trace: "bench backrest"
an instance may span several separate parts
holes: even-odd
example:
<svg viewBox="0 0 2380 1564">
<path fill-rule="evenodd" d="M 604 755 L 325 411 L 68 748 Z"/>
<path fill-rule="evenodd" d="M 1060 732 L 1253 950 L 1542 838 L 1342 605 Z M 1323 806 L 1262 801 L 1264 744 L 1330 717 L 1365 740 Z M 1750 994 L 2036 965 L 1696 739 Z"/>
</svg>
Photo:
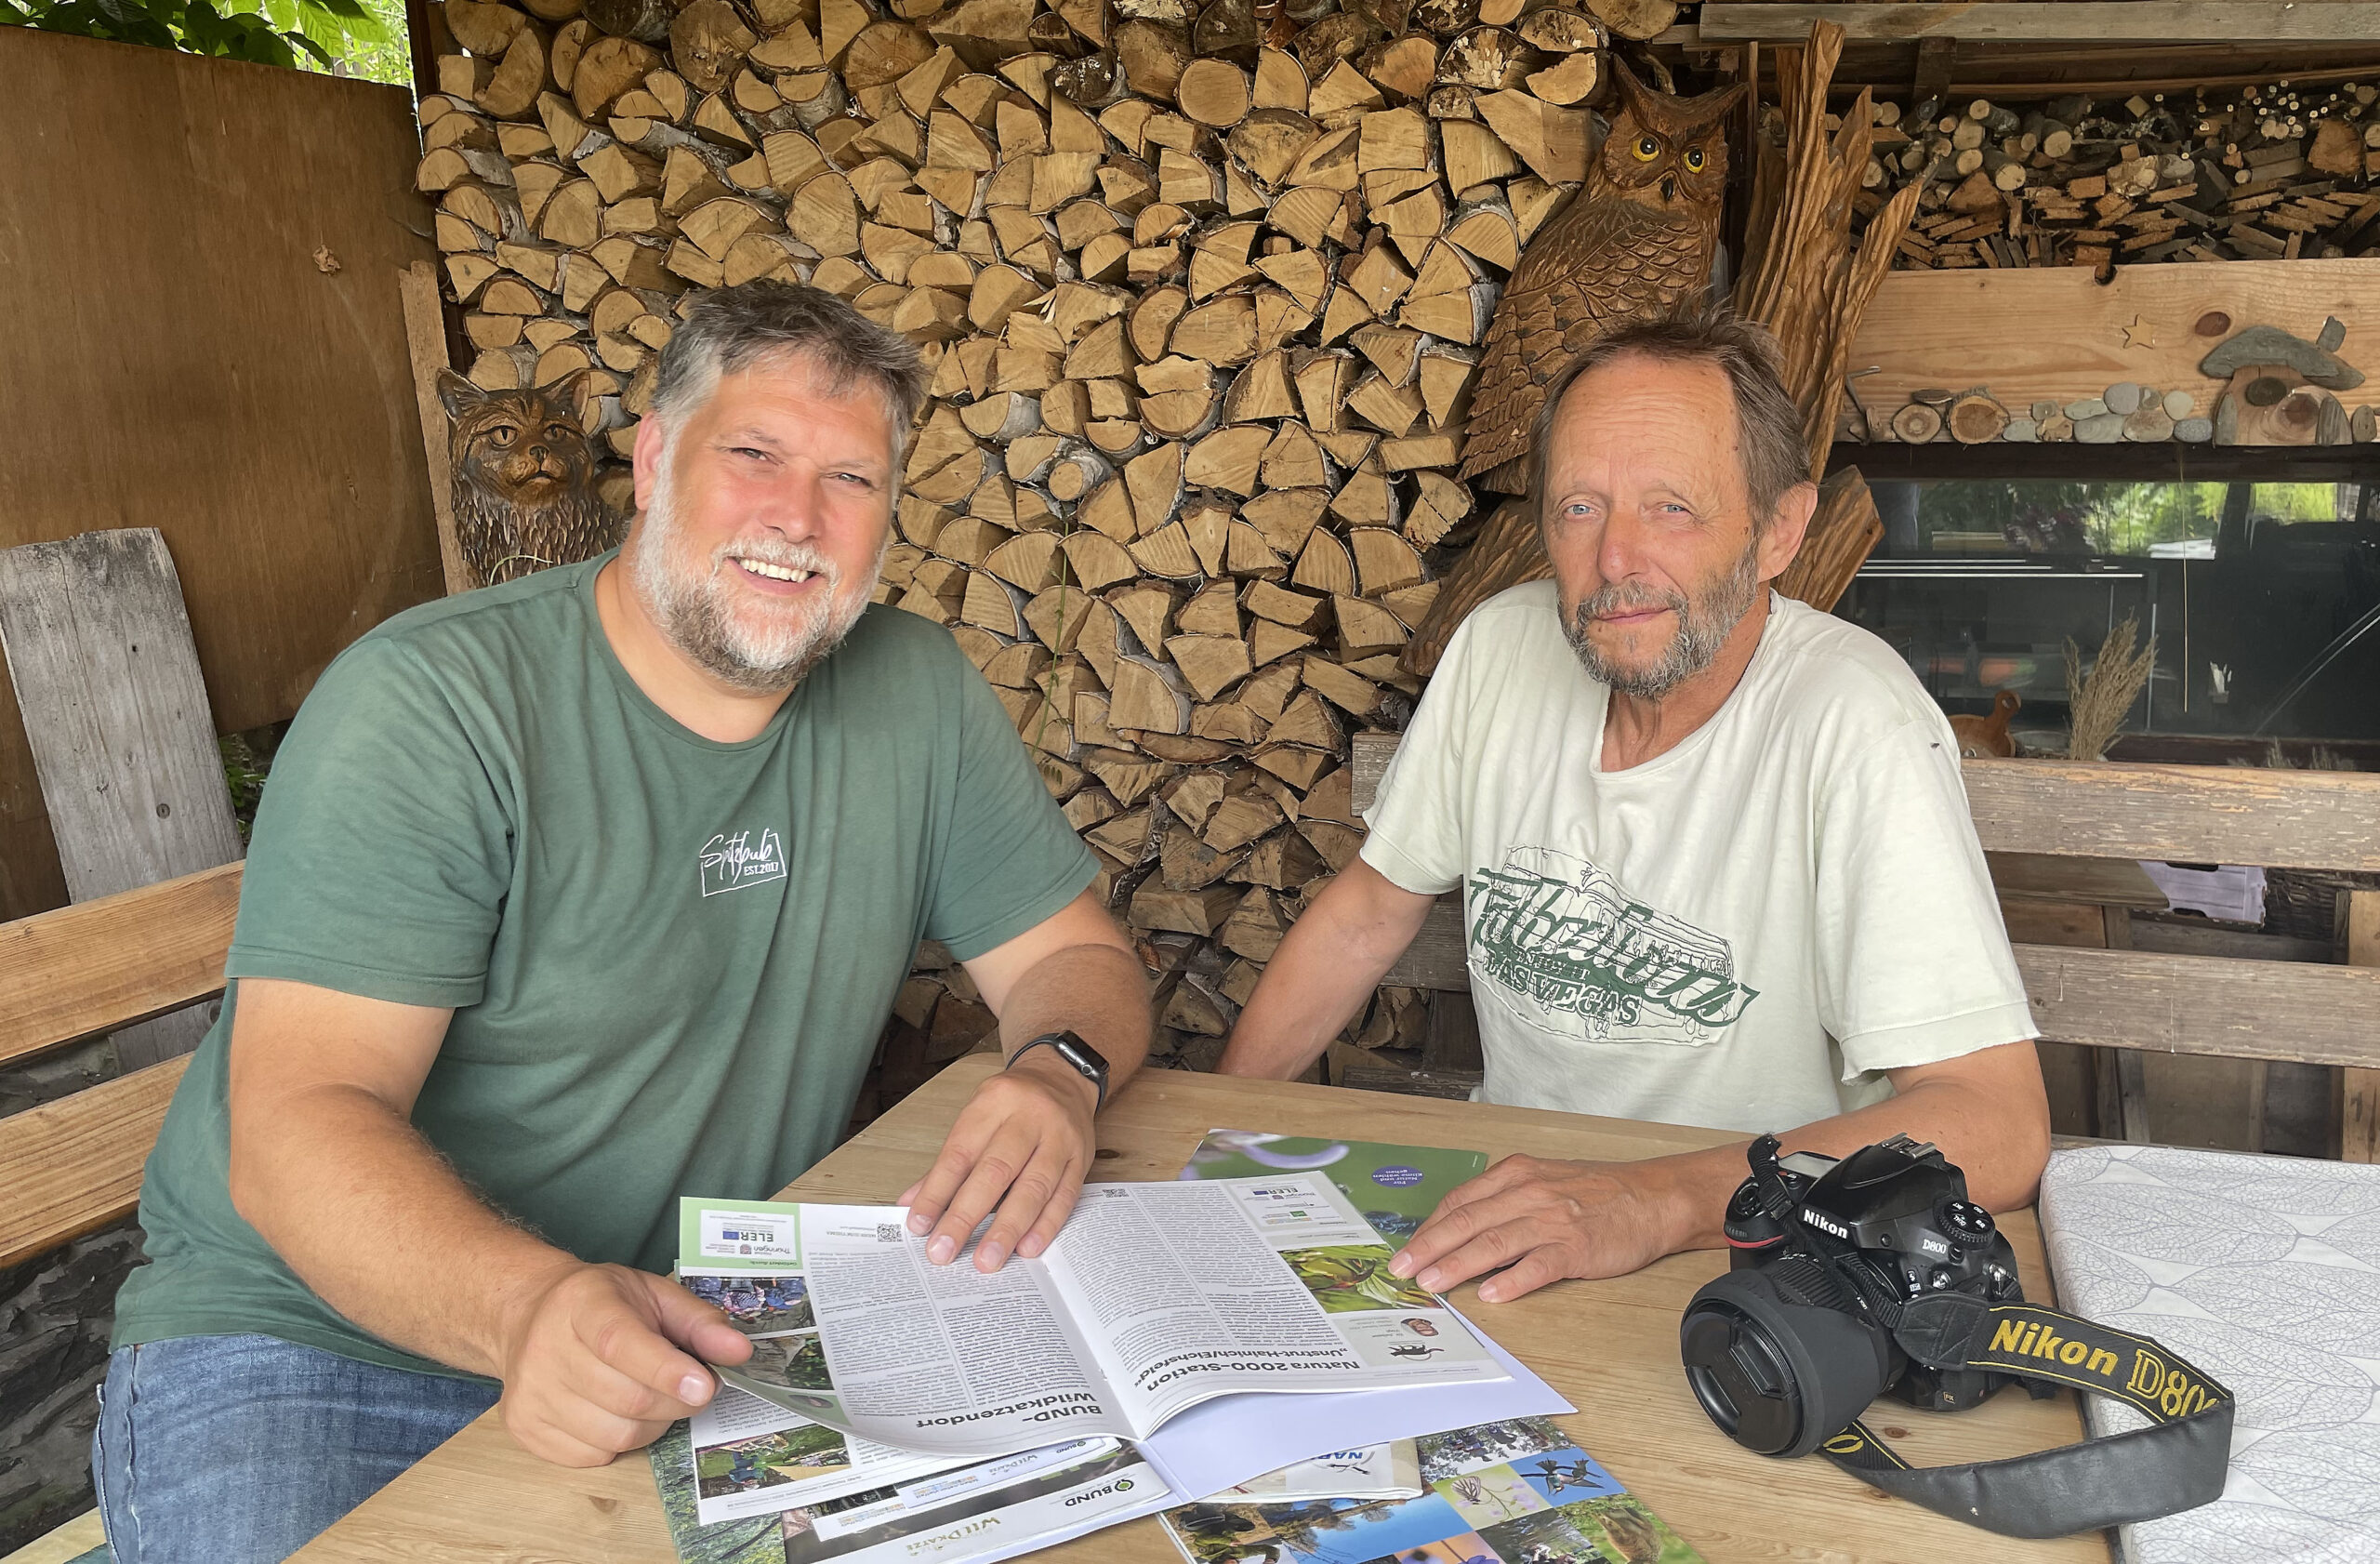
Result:
<svg viewBox="0 0 2380 1564">
<path fill-rule="evenodd" d="M 242 866 L 235 863 L 0 925 L 0 1063 L 38 1054 L 211 997 L 224 988 L 224 966 L 236 914 Z M 129 1215 L 138 1202 L 141 1171 L 188 1057 L 178 1056 L 8 1117 L 0 1128 L 0 1270 Z"/>
<path fill-rule="evenodd" d="M 1985 759 L 1962 762 L 1969 804 L 1984 849 L 1993 852 L 2355 870 L 2380 870 L 2380 775 L 2267 769 Z M 2380 969 L 2019 943 L 2014 948 L 2036 1020 L 2049 1041 L 2373 1068 L 2380 1063 Z M 1386 982 L 1446 989 L 1469 988 L 1459 894 L 1444 900 Z M 1354 738 L 1353 793 L 1356 809 L 1368 808 L 1401 735 L 1366 732 Z"/>
</svg>

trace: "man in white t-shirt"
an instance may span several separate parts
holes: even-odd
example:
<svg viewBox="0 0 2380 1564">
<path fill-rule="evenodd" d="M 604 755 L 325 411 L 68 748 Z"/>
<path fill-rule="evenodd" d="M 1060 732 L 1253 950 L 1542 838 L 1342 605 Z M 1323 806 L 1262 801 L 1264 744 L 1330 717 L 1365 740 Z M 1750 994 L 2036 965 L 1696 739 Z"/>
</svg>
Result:
<svg viewBox="0 0 2380 1564">
<path fill-rule="evenodd" d="M 1871 634 L 1767 590 L 1795 555 L 1815 506 L 1797 412 L 1766 330 L 1716 312 L 1630 325 L 1602 339 L 1551 387 L 1536 434 L 1533 496 L 1555 577 L 1510 590 L 1476 609 L 1457 633 L 1382 785 L 1362 853 L 1294 924 L 1245 1010 L 1220 1067 L 1226 1073 L 1289 1079 L 1312 1064 L 1419 930 L 1435 896 L 1461 886 L 1489 1102 L 1784 1135 L 1787 1147 L 1841 1154 L 1900 1132 L 1935 1144 L 1966 1173 L 1972 1198 L 1999 1210 L 2029 1203 L 2047 1154 L 2048 1118 L 2030 1015 L 1964 796 L 1956 742 L 1944 718 L 1894 652 Z M 1720 1244 L 1723 1207 L 1747 1170 L 1741 1145 L 1627 1164 L 1507 1158 L 1450 1195 L 1391 1267 L 1437 1291 L 1505 1266 L 1479 1295 L 1502 1302 L 1560 1278 L 1620 1275 L 1673 1251 Z"/>
</svg>

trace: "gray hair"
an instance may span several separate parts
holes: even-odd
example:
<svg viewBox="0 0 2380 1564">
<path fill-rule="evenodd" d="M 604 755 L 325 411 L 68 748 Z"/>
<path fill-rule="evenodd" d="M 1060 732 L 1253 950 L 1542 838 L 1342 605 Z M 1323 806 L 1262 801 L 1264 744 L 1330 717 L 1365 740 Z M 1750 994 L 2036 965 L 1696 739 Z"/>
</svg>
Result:
<svg viewBox="0 0 2380 1564">
<path fill-rule="evenodd" d="M 703 292 L 686 308 L 661 355 L 652 397 L 653 411 L 670 425 L 709 398 L 721 376 L 739 372 L 766 360 L 790 355 L 803 359 L 827 395 L 840 397 L 864 385 L 879 394 L 886 406 L 896 460 L 930 384 L 914 345 L 906 338 L 867 319 L 840 297 L 806 285 L 768 279 Z"/>
<path fill-rule="evenodd" d="M 1579 378 L 1632 353 L 1665 363 L 1700 363 L 1720 368 L 1729 380 L 1737 416 L 1739 450 L 1755 533 L 1765 529 L 1785 494 L 1811 479 L 1801 411 L 1782 383 L 1783 354 L 1773 332 L 1721 305 L 1690 304 L 1673 313 L 1628 322 L 1603 335 L 1561 371 L 1548 386 L 1532 434 L 1530 499 L 1542 525 L 1548 496 L 1552 435 L 1562 401 Z"/>
</svg>

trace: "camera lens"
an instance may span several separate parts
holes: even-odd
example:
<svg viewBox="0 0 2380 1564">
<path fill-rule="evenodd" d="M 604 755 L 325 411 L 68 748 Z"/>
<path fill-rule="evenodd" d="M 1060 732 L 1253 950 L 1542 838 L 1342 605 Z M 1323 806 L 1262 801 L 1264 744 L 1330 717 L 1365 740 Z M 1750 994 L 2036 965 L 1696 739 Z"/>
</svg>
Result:
<svg viewBox="0 0 2380 1564">
<path fill-rule="evenodd" d="M 1856 1419 L 1905 1365 L 1886 1332 L 1851 1312 L 1840 1285 L 1813 1263 L 1791 1256 L 1761 1268 L 1729 1271 L 1699 1290 L 1681 1324 L 1681 1352 L 1690 1385 L 1708 1415 L 1729 1437 L 1759 1453 L 1782 1456 L 1805 1455 Z"/>
<path fill-rule="evenodd" d="M 1754 1451 L 1774 1455 L 1791 1445 L 1799 1430 L 1800 1406 L 1792 1371 L 1774 1337 L 1759 1323 L 1734 1307 L 1717 1304 L 1690 1313 L 1682 1330 L 1682 1348 L 1691 1388 L 1706 1412 L 1722 1430 Z"/>
</svg>

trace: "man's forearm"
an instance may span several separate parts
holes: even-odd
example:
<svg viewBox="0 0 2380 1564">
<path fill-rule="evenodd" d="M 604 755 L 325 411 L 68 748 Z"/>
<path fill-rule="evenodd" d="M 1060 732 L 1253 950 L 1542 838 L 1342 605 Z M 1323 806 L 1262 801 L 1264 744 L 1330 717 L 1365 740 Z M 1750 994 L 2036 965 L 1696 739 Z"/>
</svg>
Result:
<svg viewBox="0 0 2380 1564">
<path fill-rule="evenodd" d="M 1922 1081 L 1878 1104 L 1779 1133 L 1784 1151 L 1806 1150 L 1839 1157 L 1898 1133 L 1934 1145 L 1966 1175 L 1970 1199 L 1996 1212 L 2030 1204 L 2046 1148 L 2045 1126 L 2036 1126 L 2028 1115 L 2012 1117 L 1964 1082 Z M 1636 1164 L 1644 1177 L 1659 1181 L 1673 1214 L 1672 1251 L 1722 1246 L 1725 1205 L 1748 1173 L 1744 1141 Z"/>
<path fill-rule="evenodd" d="M 277 1097 L 258 1121 L 237 1125 L 231 1180 L 236 1208 L 309 1287 L 351 1321 L 401 1347 L 466 1372 L 498 1377 L 513 1315 L 579 1261 L 507 1221 L 476 1198 L 449 1164 L 388 1104 L 360 1089 L 324 1086 Z"/>
<path fill-rule="evenodd" d="M 1401 891 L 1358 858 L 1294 921 L 1239 1018 L 1216 1070 L 1221 1074 L 1290 1080 L 1308 1068 L 1354 1016 L 1413 938 L 1429 908 L 1430 899 Z"/>
<path fill-rule="evenodd" d="M 1073 1030 L 1107 1060 L 1110 1095 L 1144 1063 L 1151 1041 L 1147 979 L 1137 959 L 1116 946 L 1085 944 L 1054 951 L 1024 973 L 1004 1001 L 999 1027 L 1003 1055 L 1011 1056 L 1033 1039 L 1059 1031 Z"/>
</svg>

